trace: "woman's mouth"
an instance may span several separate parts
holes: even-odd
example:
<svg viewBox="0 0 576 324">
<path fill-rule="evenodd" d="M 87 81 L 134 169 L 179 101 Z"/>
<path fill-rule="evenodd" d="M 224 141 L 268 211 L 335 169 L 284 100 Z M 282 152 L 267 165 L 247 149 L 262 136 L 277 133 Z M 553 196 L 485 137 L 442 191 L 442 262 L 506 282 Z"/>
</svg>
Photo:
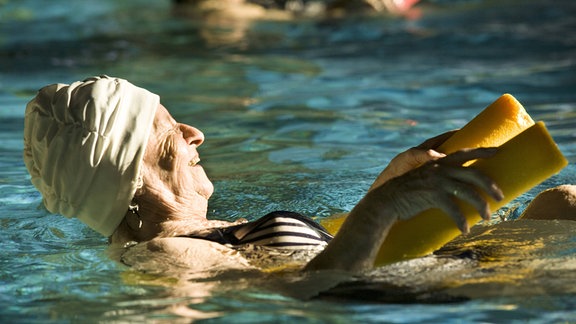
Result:
<svg viewBox="0 0 576 324">
<path fill-rule="evenodd" d="M 192 167 L 197 165 L 200 161 L 200 158 L 197 156 L 194 157 L 194 158 L 189 161 L 188 165 Z"/>
</svg>

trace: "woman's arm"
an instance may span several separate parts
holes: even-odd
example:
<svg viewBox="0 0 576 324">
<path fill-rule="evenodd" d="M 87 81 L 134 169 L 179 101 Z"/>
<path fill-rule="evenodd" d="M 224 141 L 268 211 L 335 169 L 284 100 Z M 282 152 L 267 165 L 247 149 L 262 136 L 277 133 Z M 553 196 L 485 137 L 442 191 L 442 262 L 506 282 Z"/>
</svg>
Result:
<svg viewBox="0 0 576 324">
<path fill-rule="evenodd" d="M 490 215 L 488 204 L 478 192 L 484 192 L 496 200 L 502 199 L 502 193 L 494 182 L 486 176 L 474 169 L 461 167 L 466 161 L 490 157 L 495 153 L 495 149 L 477 149 L 460 151 L 445 157 L 430 160 L 424 164 L 399 176 L 391 178 L 379 185 L 373 187 L 353 209 L 337 234 L 326 248 L 306 266 L 306 270 L 329 269 L 337 269 L 351 271 L 359 271 L 371 268 L 375 257 L 392 224 L 398 220 L 408 219 L 425 210 L 432 208 L 439 208 L 447 212 L 463 233 L 468 231 L 468 225 L 454 198 L 459 198 L 473 205 L 484 219 L 488 219 Z"/>
</svg>

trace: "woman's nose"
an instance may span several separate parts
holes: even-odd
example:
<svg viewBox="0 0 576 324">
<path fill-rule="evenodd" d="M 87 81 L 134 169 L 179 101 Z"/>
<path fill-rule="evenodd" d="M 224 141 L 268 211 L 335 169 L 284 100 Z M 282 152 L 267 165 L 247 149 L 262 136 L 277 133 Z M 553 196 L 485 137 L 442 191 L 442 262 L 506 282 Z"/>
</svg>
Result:
<svg viewBox="0 0 576 324">
<path fill-rule="evenodd" d="M 192 126 L 185 124 L 180 124 L 180 127 L 184 138 L 187 142 L 190 145 L 195 144 L 196 146 L 200 146 L 204 141 L 205 138 L 203 133 L 198 129 Z"/>
</svg>

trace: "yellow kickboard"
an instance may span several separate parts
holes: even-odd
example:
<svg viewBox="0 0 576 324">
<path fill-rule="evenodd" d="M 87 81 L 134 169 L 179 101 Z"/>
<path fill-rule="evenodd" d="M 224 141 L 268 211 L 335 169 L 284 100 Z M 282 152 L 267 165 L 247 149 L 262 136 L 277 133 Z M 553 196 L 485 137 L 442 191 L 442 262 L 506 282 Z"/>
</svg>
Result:
<svg viewBox="0 0 576 324">
<path fill-rule="evenodd" d="M 491 209 L 494 211 L 561 169 L 568 163 L 559 151 L 543 125 L 538 123 L 534 129 L 502 147 L 497 155 L 489 160 L 476 161 L 473 167 L 481 169 L 498 183 L 506 196 L 503 202 L 496 203 L 491 200 Z M 504 94 L 457 132 L 438 148 L 438 151 L 448 154 L 464 148 L 488 147 L 499 146 L 532 126 L 534 122 L 519 102 L 512 95 Z M 398 222 L 391 230 L 378 255 L 375 265 L 382 265 L 426 255 L 439 248 L 460 234 L 455 224 L 443 211 L 435 209 L 425 212 L 408 221 Z M 324 218 L 321 223 L 330 233 L 335 234 L 343 223 L 345 216 Z M 470 226 L 477 223 L 481 218 L 472 207 L 462 202 L 462 207 L 466 214 Z"/>
<path fill-rule="evenodd" d="M 492 147 L 498 147 L 534 124 L 534 122 L 521 104 L 511 94 L 504 94 L 486 108 L 479 114 L 462 128 L 445 141 L 437 150 L 442 153 L 449 154 L 465 148 Z"/>
<path fill-rule="evenodd" d="M 499 186 L 503 192 L 505 197 L 502 201 L 497 202 L 486 196 L 492 212 L 496 210 L 564 168 L 568 163 L 556 145 L 542 122 L 539 122 L 500 146 L 496 155 L 488 159 L 477 160 L 469 166 L 483 172 L 492 178 Z M 449 216 L 439 209 L 430 209 L 408 220 L 395 222 L 381 248 L 375 261 L 375 267 L 430 254 L 460 234 L 454 222 Z M 463 202 L 459 202 L 462 210 L 467 219 L 470 226 L 475 224 L 482 219 L 472 206 Z"/>
<path fill-rule="evenodd" d="M 534 122 L 521 104 L 511 94 L 504 94 L 486 108 L 462 128 L 443 143 L 437 150 L 442 153 L 449 154 L 464 148 L 491 147 L 499 146 L 534 124 Z M 322 219 L 320 222 L 331 234 L 335 235 L 343 223 L 345 219 L 346 214 Z"/>
<path fill-rule="evenodd" d="M 336 235 L 336 234 L 344 222 L 348 214 L 349 213 L 345 213 L 341 214 L 338 214 L 323 218 L 319 220 L 320 225 L 321 225 L 332 235 Z"/>
</svg>

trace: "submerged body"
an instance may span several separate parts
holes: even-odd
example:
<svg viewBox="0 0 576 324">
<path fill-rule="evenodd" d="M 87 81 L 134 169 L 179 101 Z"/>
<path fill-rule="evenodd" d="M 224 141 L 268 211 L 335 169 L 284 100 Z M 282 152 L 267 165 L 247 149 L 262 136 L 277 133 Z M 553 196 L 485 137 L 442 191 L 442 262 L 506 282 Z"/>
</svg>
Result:
<svg viewBox="0 0 576 324">
<path fill-rule="evenodd" d="M 392 264 L 354 275 L 341 271 L 303 272 L 297 271 L 323 249 L 319 248 L 299 249 L 283 249 L 250 245 L 231 250 L 225 249 L 220 245 L 204 240 L 194 243 L 212 249 L 220 249 L 226 259 L 201 269 L 194 267 L 198 264 L 186 261 L 203 255 L 191 254 L 189 238 L 173 238 L 157 239 L 122 250 L 124 262 L 131 265 L 132 271 L 124 278 L 129 283 L 164 285 L 170 287 L 173 296 L 208 296 L 218 292 L 248 290 L 267 291 L 301 299 L 349 300 L 389 303 L 451 303 L 483 298 L 523 296 L 527 298 L 533 296 L 575 294 L 576 290 L 569 283 L 576 279 L 576 263 L 573 253 L 576 243 L 571 239 L 576 228 L 576 222 L 569 220 L 524 220 L 506 221 L 493 225 L 479 225 L 472 228 L 469 235 L 459 237 L 432 255 Z M 144 273 L 151 276 L 142 276 L 138 273 Z"/>
</svg>

